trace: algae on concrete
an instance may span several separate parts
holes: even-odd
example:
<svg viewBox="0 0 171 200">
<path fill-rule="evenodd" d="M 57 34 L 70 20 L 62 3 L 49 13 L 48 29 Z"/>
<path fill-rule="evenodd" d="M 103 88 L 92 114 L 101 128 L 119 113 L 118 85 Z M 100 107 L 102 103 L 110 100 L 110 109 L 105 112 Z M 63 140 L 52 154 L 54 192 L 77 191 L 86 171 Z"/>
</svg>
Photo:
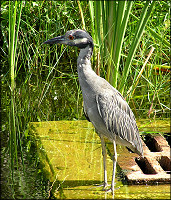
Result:
<svg viewBox="0 0 171 200">
<path fill-rule="evenodd" d="M 111 193 L 105 193 L 99 185 L 103 183 L 103 163 L 101 151 L 101 144 L 100 139 L 95 132 L 91 123 L 83 120 L 84 121 L 58 121 L 36 122 L 31 123 L 30 130 L 35 140 L 41 161 L 43 164 L 43 170 L 45 174 L 51 182 L 52 187 L 51 188 L 53 195 L 58 199 L 99 199 L 112 198 Z M 153 186 L 143 185 L 134 185 L 132 186 L 124 185 L 119 177 L 119 173 L 116 174 L 115 197 L 117 199 L 141 199 L 145 198 L 156 199 L 170 199 L 170 185 L 157 185 Z M 109 155 L 107 161 L 108 181 L 110 184 L 112 175 L 112 167 L 113 163 Z M 119 150 L 123 147 L 117 146 L 119 157 Z M 142 125 L 141 121 L 139 125 Z"/>
</svg>

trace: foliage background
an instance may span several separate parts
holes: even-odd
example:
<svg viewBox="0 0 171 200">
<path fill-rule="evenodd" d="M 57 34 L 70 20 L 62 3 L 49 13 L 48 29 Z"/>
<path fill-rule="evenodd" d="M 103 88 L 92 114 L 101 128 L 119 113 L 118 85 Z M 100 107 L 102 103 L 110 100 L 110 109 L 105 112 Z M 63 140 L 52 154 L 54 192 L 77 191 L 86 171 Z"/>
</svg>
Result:
<svg viewBox="0 0 171 200">
<path fill-rule="evenodd" d="M 18 167 L 13 176 L 15 182 L 13 186 L 11 185 L 10 172 L 6 173 L 6 169 L 10 166 L 9 152 L 10 146 L 10 140 L 11 84 L 9 62 L 9 1 L 1 1 L 1 41 L 3 41 L 1 48 L 1 117 L 2 151 L 4 167 L 2 169 L 3 175 L 2 180 L 4 191 L 9 191 L 4 194 L 6 198 L 15 194 L 24 198 L 29 192 L 29 188 L 23 183 L 32 182 L 29 178 L 29 174 L 23 174 L 23 161 L 27 170 L 31 172 L 30 164 L 37 167 L 39 166 L 39 162 L 32 156 L 31 149 L 33 143 L 29 141 L 28 129 L 28 123 L 32 121 L 70 120 L 85 119 L 82 107 L 82 97 L 77 75 L 76 62 L 79 50 L 75 48 L 55 45 L 51 46 L 42 44 L 45 40 L 64 34 L 67 30 L 74 29 L 83 28 L 80 6 L 83 14 L 86 30 L 91 34 L 92 31 L 91 20 L 88 1 L 27 1 L 19 2 L 23 4 L 19 29 L 15 61 L 16 61 L 14 82 L 15 80 L 15 104 L 16 134 L 20 137 L 16 140 L 19 144 L 17 148 L 22 147 L 18 157 Z M 161 39 L 157 38 L 147 28 L 144 32 L 134 58 L 123 95 L 127 99 L 137 118 L 159 118 L 161 119 L 170 117 L 170 93 L 170 74 L 168 73 L 170 62 L 170 47 L 164 44 L 163 39 L 169 42 L 170 32 L 170 1 L 156 1 L 155 5 L 150 18 L 147 24 L 153 31 L 161 36 Z M 125 61 L 135 30 L 137 22 L 134 17 L 130 16 L 127 27 L 123 45 L 119 71 L 122 72 Z M 134 94 L 130 96 L 128 92 L 136 75 L 141 69 L 144 62 L 147 57 L 152 46 L 155 48 L 139 81 Z M 96 70 L 100 66 L 100 75 L 106 79 L 107 65 L 104 61 L 109 58 L 100 59 L 100 65 L 97 65 L 97 55 L 99 47 L 96 43 L 92 63 L 92 67 Z M 140 1 L 134 1 L 131 13 L 139 17 L 145 2 Z M 35 190 L 30 197 L 44 196 L 44 190 L 40 195 Z M 37 185 L 44 183 L 41 176 Z M 37 174 L 37 170 L 30 174 Z M 5 183 L 8 179 L 9 184 Z M 12 169 L 15 170 L 15 165 Z"/>
</svg>

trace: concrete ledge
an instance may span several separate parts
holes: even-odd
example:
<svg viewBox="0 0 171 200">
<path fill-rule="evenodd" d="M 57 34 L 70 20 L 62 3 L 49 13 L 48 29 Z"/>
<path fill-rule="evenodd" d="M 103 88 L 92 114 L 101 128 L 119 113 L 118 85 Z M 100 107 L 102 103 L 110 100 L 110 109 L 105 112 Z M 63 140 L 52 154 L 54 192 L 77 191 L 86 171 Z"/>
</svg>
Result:
<svg viewBox="0 0 171 200">
<path fill-rule="evenodd" d="M 124 173 L 129 184 L 147 184 L 166 183 L 170 183 L 170 175 L 171 171 L 170 158 L 170 147 L 164 137 L 160 135 L 156 136 L 148 135 L 148 140 L 152 139 L 151 140 L 151 146 L 153 146 L 153 150 L 155 150 L 155 152 L 150 151 L 146 144 L 142 140 L 143 144 L 144 154 L 144 158 L 137 157 L 137 155 L 133 153 L 129 155 L 126 151 L 121 152 L 119 157 L 118 158 L 118 163 L 119 165 L 122 169 Z M 148 141 L 148 145 L 150 145 L 149 143 Z"/>
</svg>

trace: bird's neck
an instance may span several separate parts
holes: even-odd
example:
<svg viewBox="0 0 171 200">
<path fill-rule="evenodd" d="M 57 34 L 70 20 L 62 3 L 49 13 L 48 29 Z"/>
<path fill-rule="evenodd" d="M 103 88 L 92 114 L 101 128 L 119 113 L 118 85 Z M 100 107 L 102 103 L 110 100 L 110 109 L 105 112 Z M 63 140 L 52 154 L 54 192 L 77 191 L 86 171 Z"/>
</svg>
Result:
<svg viewBox="0 0 171 200">
<path fill-rule="evenodd" d="M 80 49 L 80 51 L 77 61 L 77 66 L 80 67 L 86 66 L 88 67 L 90 66 L 91 68 L 91 62 L 90 60 L 93 53 L 93 46 L 88 45 L 86 48 L 82 49 Z"/>
<path fill-rule="evenodd" d="M 81 84 L 82 92 L 85 88 L 85 85 L 88 89 L 88 85 L 94 84 L 93 81 L 97 75 L 92 69 L 91 66 L 91 57 L 93 53 L 93 47 L 89 46 L 88 46 L 85 48 L 80 50 L 80 51 L 77 61 L 77 68 L 79 80 L 80 86 Z"/>
</svg>

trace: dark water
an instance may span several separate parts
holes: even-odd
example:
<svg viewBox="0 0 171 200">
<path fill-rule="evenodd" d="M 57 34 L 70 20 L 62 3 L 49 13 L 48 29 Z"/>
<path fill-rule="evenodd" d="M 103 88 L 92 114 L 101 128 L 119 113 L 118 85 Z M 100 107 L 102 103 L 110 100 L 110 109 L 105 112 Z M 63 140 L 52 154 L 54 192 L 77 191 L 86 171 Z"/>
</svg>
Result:
<svg viewBox="0 0 171 200">
<path fill-rule="evenodd" d="M 1 154 L 1 180 L 0 178 L 1 184 L 1 199 L 44 199 L 48 197 L 49 182 L 46 178 L 43 173 L 41 164 L 37 155 L 37 151 L 34 144 L 30 140 L 30 147 L 26 146 L 23 150 L 24 164 L 25 169 L 23 172 L 23 167 L 22 162 L 20 157 L 19 156 L 18 165 L 18 170 L 17 167 L 16 162 L 14 162 L 14 175 L 13 173 L 14 180 L 13 178 L 14 182 L 12 180 L 12 174 L 10 168 L 10 160 L 9 153 L 4 151 L 6 148 L 1 145 L 2 149 Z M 8 140 L 8 139 L 5 134 L 5 137 L 1 138 L 1 143 L 2 141 L 3 140 Z"/>
</svg>

